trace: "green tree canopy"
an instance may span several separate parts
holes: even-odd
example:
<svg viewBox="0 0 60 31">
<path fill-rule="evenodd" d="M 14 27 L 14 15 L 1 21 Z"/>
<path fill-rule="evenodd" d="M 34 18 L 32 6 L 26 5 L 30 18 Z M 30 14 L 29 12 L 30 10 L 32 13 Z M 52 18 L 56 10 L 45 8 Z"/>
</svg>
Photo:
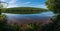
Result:
<svg viewBox="0 0 60 31">
<path fill-rule="evenodd" d="M 59 14 L 56 16 L 57 15 L 53 15 L 55 16 L 50 19 L 53 23 L 51 23 L 47 25 L 46 24 L 46 29 L 44 30 L 49 31 L 60 31 L 60 24 L 59 26 L 60 20 L 60 0 L 47 0 L 46 3 L 48 9 L 52 11 L 56 14 Z"/>
<path fill-rule="evenodd" d="M 5 11 L 7 5 L 6 2 L 4 2 L 0 1 L 0 16 L 2 12 Z"/>
<path fill-rule="evenodd" d="M 55 13 L 60 13 L 60 0 L 47 0 L 46 2 L 47 8 Z"/>
<path fill-rule="evenodd" d="M 41 8 L 37 8 L 31 7 L 17 7 L 13 8 L 9 8 L 3 13 L 8 13 L 19 14 L 35 14 L 43 12 L 49 11 L 49 10 Z"/>
</svg>

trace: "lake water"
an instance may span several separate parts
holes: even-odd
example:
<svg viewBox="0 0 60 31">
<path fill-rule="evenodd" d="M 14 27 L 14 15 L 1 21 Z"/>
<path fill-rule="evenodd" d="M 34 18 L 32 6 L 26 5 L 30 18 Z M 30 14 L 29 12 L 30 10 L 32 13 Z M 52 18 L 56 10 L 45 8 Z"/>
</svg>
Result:
<svg viewBox="0 0 60 31">
<path fill-rule="evenodd" d="M 41 22 L 46 23 L 49 19 L 50 18 L 54 15 L 52 12 L 41 12 L 43 13 L 35 14 L 11 14 L 7 13 L 9 14 L 5 13 L 3 13 L 7 15 L 8 23 L 28 23 L 36 21 L 37 22 Z"/>
</svg>

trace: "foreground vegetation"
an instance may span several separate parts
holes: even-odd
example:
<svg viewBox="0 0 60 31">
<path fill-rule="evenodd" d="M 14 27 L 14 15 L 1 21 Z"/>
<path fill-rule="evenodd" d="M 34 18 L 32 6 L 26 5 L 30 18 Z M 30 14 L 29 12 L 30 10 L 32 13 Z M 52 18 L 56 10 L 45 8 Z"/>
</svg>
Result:
<svg viewBox="0 0 60 31">
<path fill-rule="evenodd" d="M 47 8 L 55 14 L 54 17 L 51 18 L 51 19 L 53 23 L 50 23 L 50 24 L 46 26 L 47 29 L 44 30 L 47 31 L 60 31 L 60 1 L 58 0 L 47 0 L 46 3 Z M 48 26 L 48 28 L 47 27 Z"/>
<path fill-rule="evenodd" d="M 41 30 L 42 26 L 42 24 L 40 23 L 32 23 L 23 25 L 19 25 L 16 23 L 15 22 L 12 26 L 10 23 L 10 26 L 7 22 L 6 16 L 4 15 L 0 15 L 0 31 L 37 31 Z"/>
</svg>

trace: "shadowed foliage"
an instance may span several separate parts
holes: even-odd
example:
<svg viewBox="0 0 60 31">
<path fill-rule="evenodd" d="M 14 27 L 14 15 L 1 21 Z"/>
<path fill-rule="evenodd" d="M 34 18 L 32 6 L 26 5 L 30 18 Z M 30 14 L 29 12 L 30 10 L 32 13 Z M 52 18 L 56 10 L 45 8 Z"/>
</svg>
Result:
<svg viewBox="0 0 60 31">
<path fill-rule="evenodd" d="M 44 26 L 43 25 L 42 31 L 60 31 L 60 0 L 47 0 L 46 3 L 48 9 L 58 15 L 54 15 L 50 20 L 54 23 L 50 23 Z"/>
</svg>

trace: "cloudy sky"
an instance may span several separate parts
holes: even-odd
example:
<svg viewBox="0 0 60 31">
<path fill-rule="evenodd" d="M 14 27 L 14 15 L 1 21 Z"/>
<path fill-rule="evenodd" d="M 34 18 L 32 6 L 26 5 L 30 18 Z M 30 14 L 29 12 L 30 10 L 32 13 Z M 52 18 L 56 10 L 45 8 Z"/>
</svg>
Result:
<svg viewBox="0 0 60 31">
<path fill-rule="evenodd" d="M 0 0 L 8 3 L 8 8 L 15 7 L 35 7 L 42 8 L 46 8 L 45 4 L 46 0 Z"/>
</svg>

